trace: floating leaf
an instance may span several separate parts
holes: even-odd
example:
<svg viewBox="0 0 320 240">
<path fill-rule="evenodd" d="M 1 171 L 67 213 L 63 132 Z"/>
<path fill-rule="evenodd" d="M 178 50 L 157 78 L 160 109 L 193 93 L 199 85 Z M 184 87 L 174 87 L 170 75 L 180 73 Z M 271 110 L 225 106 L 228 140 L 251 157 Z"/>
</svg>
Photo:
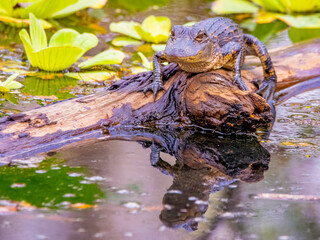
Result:
<svg viewBox="0 0 320 240">
<path fill-rule="evenodd" d="M 140 35 L 138 33 L 135 29 L 135 27 L 140 25 L 139 23 L 132 21 L 120 21 L 122 22 L 115 23 L 111 23 L 109 29 L 110 27 L 110 31 L 120 33 L 131 37 L 137 39 L 141 39 Z"/>
<path fill-rule="evenodd" d="M 284 30 L 284 29 L 288 28 L 287 24 L 284 23 L 278 20 L 275 21 L 270 23 L 260 24 L 256 24 L 255 28 L 254 29 L 251 33 L 252 35 L 256 36 L 259 40 L 263 42 L 267 42 L 270 39 L 275 36 L 275 34 L 279 32 Z"/>
<path fill-rule="evenodd" d="M 211 9 L 214 13 L 219 14 L 226 14 L 245 13 L 255 13 L 258 11 L 258 7 L 247 1 L 243 0 L 217 0 L 212 3 Z"/>
<path fill-rule="evenodd" d="M 51 47 L 60 46 L 72 46 L 72 45 L 77 37 L 79 36 L 79 33 L 76 31 L 72 29 L 63 29 L 61 30 L 56 32 L 51 38 L 49 42 L 49 46 Z"/>
<path fill-rule="evenodd" d="M 82 68 L 89 68 L 93 66 L 99 65 L 114 64 L 120 64 L 123 60 L 125 58 L 125 54 L 123 52 L 116 50 L 111 49 L 100 53 L 86 61 L 79 64 L 79 67 Z"/>
<path fill-rule="evenodd" d="M 47 41 L 46 34 L 40 22 L 40 20 L 39 22 L 31 12 L 30 15 L 30 19 L 31 23 L 30 24 L 30 28 L 29 33 L 30 31 L 30 37 L 33 51 L 37 51 L 47 47 Z"/>
<path fill-rule="evenodd" d="M 22 87 L 23 85 L 20 83 L 16 81 L 13 80 L 20 74 L 18 74 L 17 73 L 12 75 L 5 81 L 3 82 L 0 81 L 0 92 L 7 92 L 11 90 L 12 89 L 17 89 Z"/>
<path fill-rule="evenodd" d="M 80 10 L 83 9 L 91 7 L 92 8 L 101 8 L 106 4 L 107 0 L 78 0 L 77 2 L 64 8 L 60 11 L 57 12 L 52 15 L 52 17 L 57 18 L 61 18 L 74 13 L 75 12 Z"/>
<path fill-rule="evenodd" d="M 153 69 L 153 65 L 152 62 L 151 62 L 147 59 L 143 53 L 139 52 L 137 54 L 139 55 L 142 61 L 142 64 L 146 69 L 151 70 Z"/>
<path fill-rule="evenodd" d="M 320 14 L 302 15 L 293 16 L 291 15 L 285 15 L 279 14 L 278 13 L 277 18 L 286 23 L 290 26 L 297 28 L 320 28 Z"/>
<path fill-rule="evenodd" d="M 28 19 L 20 19 L 7 16 L 0 16 L 0 21 L 5 23 L 10 26 L 19 28 L 26 27 L 30 25 L 30 20 Z M 46 21 L 41 19 L 40 22 L 42 26 L 44 29 L 51 28 L 52 26 L 51 24 Z"/>
<path fill-rule="evenodd" d="M 96 72 L 82 72 L 78 73 L 74 72 L 70 73 L 65 73 L 65 76 L 80 80 L 87 82 L 100 82 L 105 81 L 111 78 L 117 74 L 117 72 L 113 71 L 102 71 L 98 72 L 94 71 Z"/>
<path fill-rule="evenodd" d="M 48 71 L 59 71 L 63 70 L 67 68 L 77 61 L 80 57 L 83 51 L 84 50 L 78 47 L 68 46 L 64 46 L 62 47 L 49 47 L 36 52 L 35 51 L 32 53 L 32 57 L 35 61 L 34 67 L 38 67 L 43 70 Z"/>
<path fill-rule="evenodd" d="M 117 37 L 111 41 L 112 45 L 117 46 L 122 46 L 137 45 L 141 45 L 141 41 L 127 37 L 123 36 L 119 36 L 121 37 Z"/>
<path fill-rule="evenodd" d="M 319 10 L 320 10 L 320 4 L 319 0 L 308 0 L 304 1 L 296 0 L 251 0 L 255 3 L 261 6 L 267 10 L 285 13 L 290 12 L 288 13 L 295 12 L 315 12 Z"/>
<path fill-rule="evenodd" d="M 141 39 L 147 42 L 151 42 L 156 43 L 166 42 L 168 40 L 170 33 L 171 26 L 171 22 L 169 18 L 165 17 L 161 17 L 149 16 L 143 22 L 141 26 L 139 25 L 135 26 L 135 29 L 141 37 Z"/>
<path fill-rule="evenodd" d="M 155 43 L 166 42 L 170 34 L 171 22 L 169 18 L 165 17 L 161 17 L 149 16 L 144 20 L 142 24 L 137 23 L 132 21 L 128 22 L 129 21 L 124 21 L 116 23 L 110 23 L 110 30 L 114 32 L 121 33 L 136 39 L 140 39 L 147 42 L 153 42 Z"/>
<path fill-rule="evenodd" d="M 21 11 L 21 18 L 27 18 L 29 17 L 29 13 L 33 13 L 37 18 L 51 18 L 53 15 L 55 13 L 66 8 L 71 5 L 79 1 L 77 0 L 39 0 L 41 1 L 37 1 L 30 5 L 26 8 Z"/>
<path fill-rule="evenodd" d="M 284 5 L 283 4 L 284 1 L 282 0 L 251 0 L 255 3 L 261 6 L 266 9 L 271 11 L 282 12 L 286 12 L 286 9 Z"/>
<path fill-rule="evenodd" d="M 30 13 L 30 18 L 31 22 L 30 27 L 30 36 L 25 29 L 21 30 L 19 34 L 25 48 L 27 56 L 32 66 L 37 67 L 46 71 L 61 71 L 73 64 L 88 50 L 98 44 L 98 40 L 95 35 L 87 33 L 80 34 L 74 30 L 70 29 L 64 29 L 57 32 L 53 35 L 49 42 L 49 47 L 47 47 L 47 42 L 46 35 L 38 19 L 37 19 Z"/>
<path fill-rule="evenodd" d="M 291 27 L 288 31 L 288 33 L 290 40 L 294 43 L 302 41 L 311 39 L 318 38 L 320 37 L 320 28 L 316 29 L 312 29 L 308 28 L 304 29 L 305 28 L 295 28 Z"/>
</svg>

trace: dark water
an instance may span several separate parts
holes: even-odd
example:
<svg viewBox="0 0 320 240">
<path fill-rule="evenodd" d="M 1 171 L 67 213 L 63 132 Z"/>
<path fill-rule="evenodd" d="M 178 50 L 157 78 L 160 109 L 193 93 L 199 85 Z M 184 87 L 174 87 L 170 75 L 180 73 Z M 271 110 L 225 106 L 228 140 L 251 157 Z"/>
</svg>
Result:
<svg viewBox="0 0 320 240">
<path fill-rule="evenodd" d="M 11 166 L 0 167 L 0 239 L 28 240 L 39 239 L 211 239 L 219 240 L 245 239 L 320 239 L 320 181 L 318 175 L 320 168 L 320 106 L 320 90 L 313 90 L 290 99 L 277 107 L 277 119 L 268 140 L 253 137 L 233 139 L 224 138 L 210 134 L 187 132 L 182 133 L 142 131 L 138 129 L 114 129 L 110 134 L 98 139 L 85 140 L 80 144 L 67 146 L 56 152 L 52 152 L 23 161 L 15 160 Z M 109 1 L 114 5 L 114 9 L 106 9 L 105 24 L 114 19 L 138 19 L 153 14 L 169 16 L 175 24 L 206 18 L 211 15 L 207 8 L 210 2 L 188 1 L 173 1 L 159 8 L 151 8 L 139 14 L 117 9 L 122 1 Z M 289 43 L 285 33 L 275 34 L 269 44 L 275 47 Z M 300 200 L 289 200 L 294 196 L 301 196 Z"/>
</svg>

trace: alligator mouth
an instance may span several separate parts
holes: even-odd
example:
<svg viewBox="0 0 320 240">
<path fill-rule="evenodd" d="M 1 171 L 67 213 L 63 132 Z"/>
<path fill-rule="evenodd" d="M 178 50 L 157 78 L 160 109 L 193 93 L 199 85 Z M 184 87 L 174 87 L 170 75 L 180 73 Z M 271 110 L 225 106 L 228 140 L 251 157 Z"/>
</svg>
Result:
<svg viewBox="0 0 320 240">
<path fill-rule="evenodd" d="M 199 51 L 196 55 L 190 56 L 184 56 L 170 55 L 166 55 L 166 57 L 168 61 L 177 62 L 194 62 L 198 60 L 201 61 L 201 58 L 203 51 Z"/>
</svg>

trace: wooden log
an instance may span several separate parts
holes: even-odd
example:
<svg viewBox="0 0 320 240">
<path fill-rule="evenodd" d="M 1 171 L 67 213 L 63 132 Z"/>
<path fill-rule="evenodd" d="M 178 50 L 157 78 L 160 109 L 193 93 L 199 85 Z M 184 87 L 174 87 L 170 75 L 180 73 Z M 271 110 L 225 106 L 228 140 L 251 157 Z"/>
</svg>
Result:
<svg viewBox="0 0 320 240">
<path fill-rule="evenodd" d="M 253 80 L 262 79 L 262 71 L 259 59 L 246 59 L 247 64 L 242 71 L 243 78 L 251 92 L 241 91 L 232 83 L 233 75 L 231 71 L 222 69 L 215 71 L 197 74 L 192 74 L 181 71 L 175 64 L 169 64 L 164 71 L 166 93 L 160 92 L 155 102 L 150 91 L 145 97 L 141 90 L 152 81 L 152 74 L 148 72 L 127 77 L 114 84 L 106 93 L 88 96 L 61 102 L 15 115 L 5 117 L 0 119 L 0 157 L 5 161 L 14 158 L 23 157 L 50 150 L 71 142 L 86 138 L 101 136 L 100 125 L 110 126 L 119 125 L 141 125 L 151 127 L 157 126 L 179 128 L 197 126 L 227 133 L 233 133 L 239 131 L 245 131 L 250 132 L 255 131 L 258 127 L 271 121 L 270 107 L 261 97 L 254 93 L 256 86 L 250 82 Z M 278 77 L 278 88 L 282 89 L 299 82 L 311 79 L 320 75 L 320 38 L 306 43 L 297 44 L 283 50 L 279 50 L 271 53 Z"/>
</svg>

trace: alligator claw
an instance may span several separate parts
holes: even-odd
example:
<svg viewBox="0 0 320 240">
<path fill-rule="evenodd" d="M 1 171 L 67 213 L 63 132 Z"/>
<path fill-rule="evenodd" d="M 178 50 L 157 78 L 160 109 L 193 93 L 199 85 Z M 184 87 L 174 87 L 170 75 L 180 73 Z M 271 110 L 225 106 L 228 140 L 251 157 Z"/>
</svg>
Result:
<svg viewBox="0 0 320 240">
<path fill-rule="evenodd" d="M 274 97 L 275 90 L 276 86 L 276 82 L 270 79 L 271 80 L 267 80 L 263 81 L 259 89 L 259 90 L 256 91 L 256 93 L 263 97 L 268 103 L 272 101 L 273 101 Z"/>
<path fill-rule="evenodd" d="M 243 81 L 241 77 L 239 76 L 235 76 L 235 81 L 238 85 L 241 90 L 249 91 L 248 87 L 246 85 Z"/>
<path fill-rule="evenodd" d="M 153 82 L 151 83 L 143 89 L 143 92 L 146 97 L 146 93 L 149 91 L 152 91 L 153 92 L 154 100 L 156 99 L 157 94 L 159 90 L 164 90 L 166 93 L 166 91 L 165 87 L 161 84 L 159 83 Z"/>
</svg>

